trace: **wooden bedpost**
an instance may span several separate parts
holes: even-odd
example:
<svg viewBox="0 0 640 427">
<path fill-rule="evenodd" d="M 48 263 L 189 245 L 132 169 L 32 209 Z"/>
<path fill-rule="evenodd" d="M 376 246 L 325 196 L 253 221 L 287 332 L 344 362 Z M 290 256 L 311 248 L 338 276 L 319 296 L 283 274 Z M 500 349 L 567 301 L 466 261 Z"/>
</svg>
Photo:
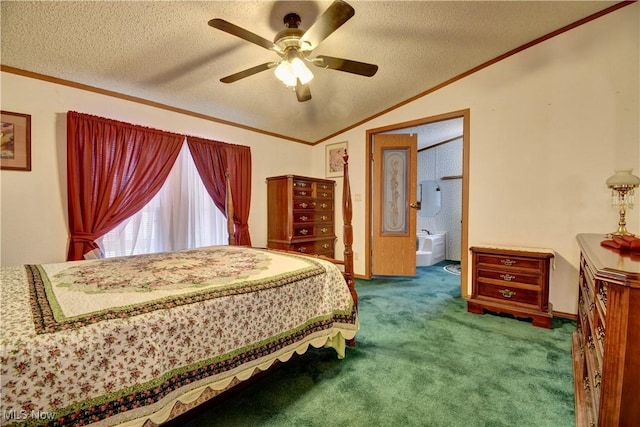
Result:
<svg viewBox="0 0 640 427">
<path fill-rule="evenodd" d="M 352 245 L 353 243 L 352 214 L 352 205 L 348 165 L 348 161 L 349 157 L 346 148 L 343 155 L 344 164 L 344 174 L 342 202 L 343 216 L 344 265 L 344 275 L 356 307 L 358 306 L 358 298 L 355 286 L 354 276 L 353 255 Z"/>
<path fill-rule="evenodd" d="M 225 205 L 225 213 L 227 218 L 228 240 L 228 245 L 236 245 L 235 236 L 235 227 L 233 218 L 234 214 L 233 202 L 231 188 L 229 171 L 227 170 L 225 173 L 226 188 Z"/>
</svg>

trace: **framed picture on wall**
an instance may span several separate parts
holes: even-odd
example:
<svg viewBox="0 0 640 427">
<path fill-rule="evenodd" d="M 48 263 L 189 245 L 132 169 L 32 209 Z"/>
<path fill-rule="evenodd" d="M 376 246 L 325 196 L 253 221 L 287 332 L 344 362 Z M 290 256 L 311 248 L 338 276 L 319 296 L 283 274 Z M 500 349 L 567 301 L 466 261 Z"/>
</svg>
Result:
<svg viewBox="0 0 640 427">
<path fill-rule="evenodd" d="M 0 133 L 1 137 L 0 154 L 0 169 L 7 170 L 31 171 L 31 116 L 29 115 L 5 111 L 1 111 L 1 126 Z"/>
<path fill-rule="evenodd" d="M 335 177 L 342 177 L 344 169 L 344 161 L 343 157 L 345 152 L 347 149 L 347 141 L 331 144 L 326 145 L 326 178 Z"/>
</svg>

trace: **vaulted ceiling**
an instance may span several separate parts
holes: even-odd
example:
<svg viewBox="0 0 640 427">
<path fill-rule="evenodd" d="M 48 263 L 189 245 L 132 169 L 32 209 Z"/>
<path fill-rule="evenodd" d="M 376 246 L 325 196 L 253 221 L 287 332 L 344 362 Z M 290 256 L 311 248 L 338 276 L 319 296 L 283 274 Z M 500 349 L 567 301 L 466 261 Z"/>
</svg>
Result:
<svg viewBox="0 0 640 427">
<path fill-rule="evenodd" d="M 380 68 L 372 78 L 311 66 L 315 77 L 309 84 L 312 100 L 298 103 L 295 93 L 276 79 L 271 69 L 229 84 L 220 82 L 220 78 L 263 63 L 280 60 L 276 53 L 209 26 L 208 20 L 221 18 L 269 40 L 284 28 L 283 17 L 291 11 L 301 16 L 301 29 L 307 29 L 333 2 L 262 1 L 1 1 L 1 7 L 1 62 L 3 70 L 97 89 L 142 100 L 170 109 L 244 127 L 299 142 L 314 144 L 404 103 L 501 56 L 618 4 L 608 1 L 349 1 L 355 10 L 355 15 L 318 45 L 312 56 L 325 55 L 376 64 Z"/>
</svg>

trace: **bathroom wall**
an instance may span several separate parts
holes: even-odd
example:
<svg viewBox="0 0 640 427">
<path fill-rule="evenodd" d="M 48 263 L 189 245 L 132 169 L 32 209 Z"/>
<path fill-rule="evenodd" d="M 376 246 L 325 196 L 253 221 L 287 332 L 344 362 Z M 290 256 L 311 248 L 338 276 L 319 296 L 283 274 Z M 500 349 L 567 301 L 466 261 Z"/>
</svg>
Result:
<svg viewBox="0 0 640 427">
<path fill-rule="evenodd" d="M 446 259 L 459 261 L 461 257 L 462 180 L 458 178 L 454 179 L 442 179 L 442 177 L 460 177 L 462 173 L 462 158 L 463 142 L 460 138 L 450 142 L 430 148 L 425 149 L 418 152 L 418 183 L 425 180 L 436 180 L 440 186 L 441 192 L 442 208 L 439 213 L 432 217 L 417 216 L 417 230 L 426 229 L 433 233 L 446 232 Z"/>
</svg>

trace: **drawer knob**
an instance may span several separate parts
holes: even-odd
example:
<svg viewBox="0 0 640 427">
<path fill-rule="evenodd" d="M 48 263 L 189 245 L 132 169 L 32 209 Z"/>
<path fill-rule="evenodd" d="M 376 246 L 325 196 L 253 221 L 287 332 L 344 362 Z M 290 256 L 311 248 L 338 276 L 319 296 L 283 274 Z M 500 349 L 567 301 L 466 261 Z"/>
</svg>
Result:
<svg viewBox="0 0 640 427">
<path fill-rule="evenodd" d="M 305 191 L 300 191 L 299 194 L 303 196 L 307 195 L 307 192 Z"/>
<path fill-rule="evenodd" d="M 326 203 L 322 203 L 320 206 L 323 208 L 326 208 L 328 205 Z"/>
<path fill-rule="evenodd" d="M 331 246 L 330 245 L 326 243 L 321 246 L 325 249 L 327 249 Z"/>
<path fill-rule="evenodd" d="M 506 298 L 510 298 L 515 295 L 517 293 L 508 289 L 504 289 L 499 291 L 502 296 Z"/>
<path fill-rule="evenodd" d="M 320 220 L 326 221 L 328 218 L 329 217 L 324 215 L 320 217 L 322 219 Z"/>
<path fill-rule="evenodd" d="M 511 275 L 507 274 L 503 274 L 499 276 L 506 281 L 510 281 L 514 279 L 516 276 Z"/>
<path fill-rule="evenodd" d="M 297 249 L 300 253 L 301 252 L 305 253 L 306 251 L 306 247 L 300 247 Z"/>
<path fill-rule="evenodd" d="M 517 263 L 515 262 L 517 261 L 510 259 L 500 259 L 501 263 L 506 266 L 511 266 Z"/>
<path fill-rule="evenodd" d="M 300 234 L 304 235 L 308 234 L 309 231 L 306 229 L 301 229 L 300 232 Z"/>
<path fill-rule="evenodd" d="M 299 206 L 303 208 L 307 208 L 309 206 L 308 204 L 303 202 L 302 204 L 301 202 Z"/>
<path fill-rule="evenodd" d="M 323 233 L 327 233 L 328 232 L 328 228 L 323 227 L 324 228 L 322 228 L 319 230 Z"/>
<path fill-rule="evenodd" d="M 328 195 L 328 193 L 324 192 L 322 193 L 322 197 L 327 197 Z"/>
<path fill-rule="evenodd" d="M 303 215 L 304 216 L 300 216 L 299 219 L 302 221 L 307 221 L 308 219 L 308 217 Z"/>
</svg>

